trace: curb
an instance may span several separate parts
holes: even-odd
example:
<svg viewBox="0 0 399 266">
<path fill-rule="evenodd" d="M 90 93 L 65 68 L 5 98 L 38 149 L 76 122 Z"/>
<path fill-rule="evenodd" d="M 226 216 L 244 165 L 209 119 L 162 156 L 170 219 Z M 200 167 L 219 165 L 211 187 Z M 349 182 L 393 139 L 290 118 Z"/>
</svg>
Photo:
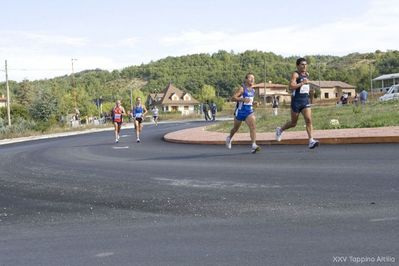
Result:
<svg viewBox="0 0 399 266">
<path fill-rule="evenodd" d="M 399 127 L 383 127 L 381 128 L 368 128 L 346 129 L 320 130 L 314 130 L 314 138 L 319 140 L 321 144 L 365 144 L 388 143 L 399 143 Z M 195 144 L 203 144 L 218 145 L 225 144 L 226 133 L 207 131 L 205 127 L 197 127 L 169 133 L 164 136 L 165 141 L 174 143 Z M 305 131 L 289 131 L 284 133 L 282 142 L 276 142 L 274 133 L 257 133 L 257 144 L 264 144 L 292 145 L 303 144 L 308 144 L 308 138 Z M 237 133 L 234 137 L 233 144 L 251 144 L 249 133 Z"/>
</svg>

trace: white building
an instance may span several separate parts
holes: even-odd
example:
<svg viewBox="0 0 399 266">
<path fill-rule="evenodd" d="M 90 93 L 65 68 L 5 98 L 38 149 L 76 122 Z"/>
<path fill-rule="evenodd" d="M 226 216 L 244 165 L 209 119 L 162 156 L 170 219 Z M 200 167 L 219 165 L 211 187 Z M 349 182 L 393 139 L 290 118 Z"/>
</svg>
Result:
<svg viewBox="0 0 399 266">
<path fill-rule="evenodd" d="M 376 84 L 375 89 L 373 86 L 372 91 L 373 92 L 379 92 L 386 93 L 391 86 L 394 85 L 399 84 L 399 73 L 394 73 L 392 74 L 388 74 L 382 75 L 378 77 L 373 79 L 373 80 Z"/>
<path fill-rule="evenodd" d="M 195 99 L 188 93 L 181 90 L 175 87 L 170 83 L 169 83 L 167 87 L 164 89 L 163 93 L 159 93 L 151 94 L 147 101 L 150 106 L 156 105 L 164 112 L 179 112 L 183 115 L 187 115 L 195 112 L 194 107 L 200 103 Z"/>
</svg>

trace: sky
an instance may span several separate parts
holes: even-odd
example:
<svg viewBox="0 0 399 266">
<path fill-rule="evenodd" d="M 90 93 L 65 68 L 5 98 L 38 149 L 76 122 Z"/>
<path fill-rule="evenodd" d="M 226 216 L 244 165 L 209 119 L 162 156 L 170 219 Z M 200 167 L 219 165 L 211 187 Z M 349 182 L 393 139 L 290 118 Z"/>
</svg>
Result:
<svg viewBox="0 0 399 266">
<path fill-rule="evenodd" d="M 350 53 L 395 50 L 399 50 L 399 36 L 397 28 L 399 24 L 399 7 L 396 0 L 339 0 L 331 1 L 309 0 L 296 1 L 288 0 L 275 1 L 263 0 L 121 0 L 15 0 L 11 1 L 1 0 L 0 43 L 0 82 L 5 80 L 5 59 L 8 65 L 8 78 L 15 81 L 45 79 L 72 74 L 72 65 L 75 72 L 98 68 L 110 71 L 157 60 L 170 56 L 178 56 L 201 53 L 213 53 L 223 50 L 238 53 L 250 50 L 269 52 L 284 56 L 325 55 L 335 55 L 342 56 Z"/>
</svg>

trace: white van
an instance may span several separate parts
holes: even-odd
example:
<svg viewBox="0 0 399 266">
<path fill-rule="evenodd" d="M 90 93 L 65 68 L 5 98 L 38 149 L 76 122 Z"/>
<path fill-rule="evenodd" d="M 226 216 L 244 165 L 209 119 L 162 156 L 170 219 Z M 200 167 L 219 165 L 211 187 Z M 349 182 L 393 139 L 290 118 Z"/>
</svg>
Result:
<svg viewBox="0 0 399 266">
<path fill-rule="evenodd" d="M 390 87 L 389 89 L 383 96 L 379 97 L 380 102 L 381 101 L 398 100 L 399 100 L 399 84 L 398 84 Z"/>
</svg>

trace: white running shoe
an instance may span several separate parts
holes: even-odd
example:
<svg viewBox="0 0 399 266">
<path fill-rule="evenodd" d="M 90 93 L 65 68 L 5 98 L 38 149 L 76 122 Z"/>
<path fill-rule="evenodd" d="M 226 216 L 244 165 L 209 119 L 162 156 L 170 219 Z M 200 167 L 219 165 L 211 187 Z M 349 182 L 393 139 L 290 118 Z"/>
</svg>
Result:
<svg viewBox="0 0 399 266">
<path fill-rule="evenodd" d="M 309 149 L 313 149 L 317 147 L 318 145 L 319 147 L 319 141 L 318 140 L 314 140 L 310 142 L 309 143 Z"/>
<path fill-rule="evenodd" d="M 138 143 L 140 143 L 140 139 L 138 137 L 136 141 Z"/>
<path fill-rule="evenodd" d="M 226 146 L 227 149 L 231 149 L 232 147 L 232 138 L 231 140 L 230 136 L 227 137 L 225 142 Z"/>
<path fill-rule="evenodd" d="M 261 150 L 261 147 L 255 144 L 256 145 L 252 145 L 251 152 L 252 153 L 254 154 L 255 153 Z"/>
<path fill-rule="evenodd" d="M 277 127 L 275 131 L 275 135 L 276 141 L 280 142 L 282 138 L 282 133 L 283 133 L 280 127 Z"/>
<path fill-rule="evenodd" d="M 120 141 L 117 139 L 115 139 L 115 143 L 118 143 Z"/>
</svg>

